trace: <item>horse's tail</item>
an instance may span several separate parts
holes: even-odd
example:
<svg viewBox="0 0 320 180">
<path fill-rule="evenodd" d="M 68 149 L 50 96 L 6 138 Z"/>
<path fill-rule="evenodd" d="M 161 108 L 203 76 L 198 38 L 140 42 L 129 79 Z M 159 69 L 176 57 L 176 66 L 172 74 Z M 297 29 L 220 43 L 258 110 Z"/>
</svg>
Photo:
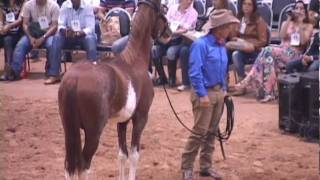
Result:
<svg viewBox="0 0 320 180">
<path fill-rule="evenodd" d="M 77 80 L 73 82 L 62 82 L 59 91 L 59 103 L 60 113 L 63 125 L 65 136 L 65 149 L 66 153 L 65 160 L 65 168 L 69 175 L 75 175 L 76 171 L 80 169 L 82 161 L 81 139 L 80 130 L 80 119 L 77 109 Z"/>
</svg>

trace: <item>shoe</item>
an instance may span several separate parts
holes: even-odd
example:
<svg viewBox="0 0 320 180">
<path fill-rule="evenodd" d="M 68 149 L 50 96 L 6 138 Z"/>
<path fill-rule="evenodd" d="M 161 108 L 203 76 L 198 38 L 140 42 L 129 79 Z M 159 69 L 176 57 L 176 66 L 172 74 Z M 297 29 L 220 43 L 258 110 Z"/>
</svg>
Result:
<svg viewBox="0 0 320 180">
<path fill-rule="evenodd" d="M 4 74 L 0 76 L 0 81 L 8 81 L 7 75 L 5 74 Z"/>
<path fill-rule="evenodd" d="M 177 89 L 180 93 L 181 92 L 190 88 L 190 86 L 186 85 L 181 85 L 177 87 Z"/>
<path fill-rule="evenodd" d="M 153 81 L 154 86 L 159 86 L 164 85 L 168 83 L 167 80 L 168 79 L 164 79 L 159 77 L 158 79 L 157 77 L 157 79 Z"/>
<path fill-rule="evenodd" d="M 193 180 L 193 171 L 191 170 L 183 170 L 182 173 L 182 180 Z"/>
<path fill-rule="evenodd" d="M 12 81 L 19 80 L 21 78 L 20 75 L 16 74 L 12 68 L 10 67 L 12 66 L 7 66 L 5 70 L 6 74 L 6 76 L 7 80 Z"/>
<path fill-rule="evenodd" d="M 50 76 L 49 78 L 45 80 L 44 84 L 47 85 L 55 84 L 56 83 L 60 82 L 60 78 L 55 76 Z"/>
<path fill-rule="evenodd" d="M 267 95 L 262 99 L 259 101 L 262 103 L 266 103 L 271 101 L 275 99 L 275 97 L 271 95 Z"/>
<path fill-rule="evenodd" d="M 199 172 L 200 176 L 205 177 L 211 177 L 215 179 L 216 180 L 222 180 L 221 174 L 220 176 L 216 171 L 212 169 L 207 169 L 209 170 L 201 171 Z"/>
</svg>

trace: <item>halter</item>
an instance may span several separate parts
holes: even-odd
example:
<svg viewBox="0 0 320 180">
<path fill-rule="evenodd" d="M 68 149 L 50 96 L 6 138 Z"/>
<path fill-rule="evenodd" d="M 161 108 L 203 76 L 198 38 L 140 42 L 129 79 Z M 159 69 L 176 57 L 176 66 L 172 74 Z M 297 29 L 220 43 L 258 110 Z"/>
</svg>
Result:
<svg viewBox="0 0 320 180">
<path fill-rule="evenodd" d="M 166 26 L 167 27 L 168 27 L 168 22 L 165 16 L 161 11 L 160 6 L 159 6 L 154 2 L 151 0 L 141 0 L 138 2 L 138 6 L 142 4 L 144 4 L 148 6 L 154 10 L 156 11 L 158 17 L 157 19 L 157 23 L 159 19 L 161 19 L 165 22 Z M 160 34 L 159 34 L 157 38 L 158 38 L 164 35 L 167 29 L 167 28 L 163 28 L 163 29 Z"/>
</svg>

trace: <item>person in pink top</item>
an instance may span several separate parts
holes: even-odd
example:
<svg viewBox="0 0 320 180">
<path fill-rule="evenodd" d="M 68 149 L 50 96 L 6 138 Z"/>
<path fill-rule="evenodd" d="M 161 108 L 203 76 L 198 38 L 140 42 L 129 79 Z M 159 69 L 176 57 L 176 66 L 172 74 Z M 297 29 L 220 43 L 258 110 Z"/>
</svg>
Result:
<svg viewBox="0 0 320 180">
<path fill-rule="evenodd" d="M 180 0 L 179 4 L 173 5 L 169 7 L 167 14 L 167 18 L 171 29 L 173 33 L 169 38 L 163 40 L 159 43 L 153 47 L 152 56 L 154 63 L 159 74 L 159 78 L 155 81 L 155 85 L 160 85 L 165 84 L 168 82 L 165 74 L 163 68 L 161 59 L 165 53 L 168 60 L 169 85 L 169 86 L 173 88 L 176 84 L 176 68 L 179 52 L 182 46 L 182 40 L 181 35 L 186 32 L 195 28 L 196 23 L 198 15 L 197 11 L 193 7 L 193 0 Z"/>
</svg>

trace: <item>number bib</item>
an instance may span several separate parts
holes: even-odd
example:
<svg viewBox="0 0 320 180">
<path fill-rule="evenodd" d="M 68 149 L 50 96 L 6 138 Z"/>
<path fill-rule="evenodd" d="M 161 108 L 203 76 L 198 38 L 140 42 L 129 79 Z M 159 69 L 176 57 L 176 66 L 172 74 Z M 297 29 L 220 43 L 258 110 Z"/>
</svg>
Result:
<svg viewBox="0 0 320 180">
<path fill-rule="evenodd" d="M 290 44 L 292 46 L 299 46 L 300 44 L 300 34 L 298 33 L 293 33 L 292 35 L 291 33 L 291 37 Z"/>
<path fill-rule="evenodd" d="M 15 16 L 13 12 L 9 12 L 11 13 L 7 13 L 6 16 L 6 21 L 10 23 L 15 21 Z"/>
<path fill-rule="evenodd" d="M 43 16 L 42 16 L 38 18 L 38 21 L 40 25 L 41 30 L 45 30 L 50 27 L 49 26 L 49 25 L 47 17 Z"/>
<path fill-rule="evenodd" d="M 71 23 L 71 27 L 73 31 L 81 31 L 80 22 L 79 20 L 72 20 Z"/>
</svg>

